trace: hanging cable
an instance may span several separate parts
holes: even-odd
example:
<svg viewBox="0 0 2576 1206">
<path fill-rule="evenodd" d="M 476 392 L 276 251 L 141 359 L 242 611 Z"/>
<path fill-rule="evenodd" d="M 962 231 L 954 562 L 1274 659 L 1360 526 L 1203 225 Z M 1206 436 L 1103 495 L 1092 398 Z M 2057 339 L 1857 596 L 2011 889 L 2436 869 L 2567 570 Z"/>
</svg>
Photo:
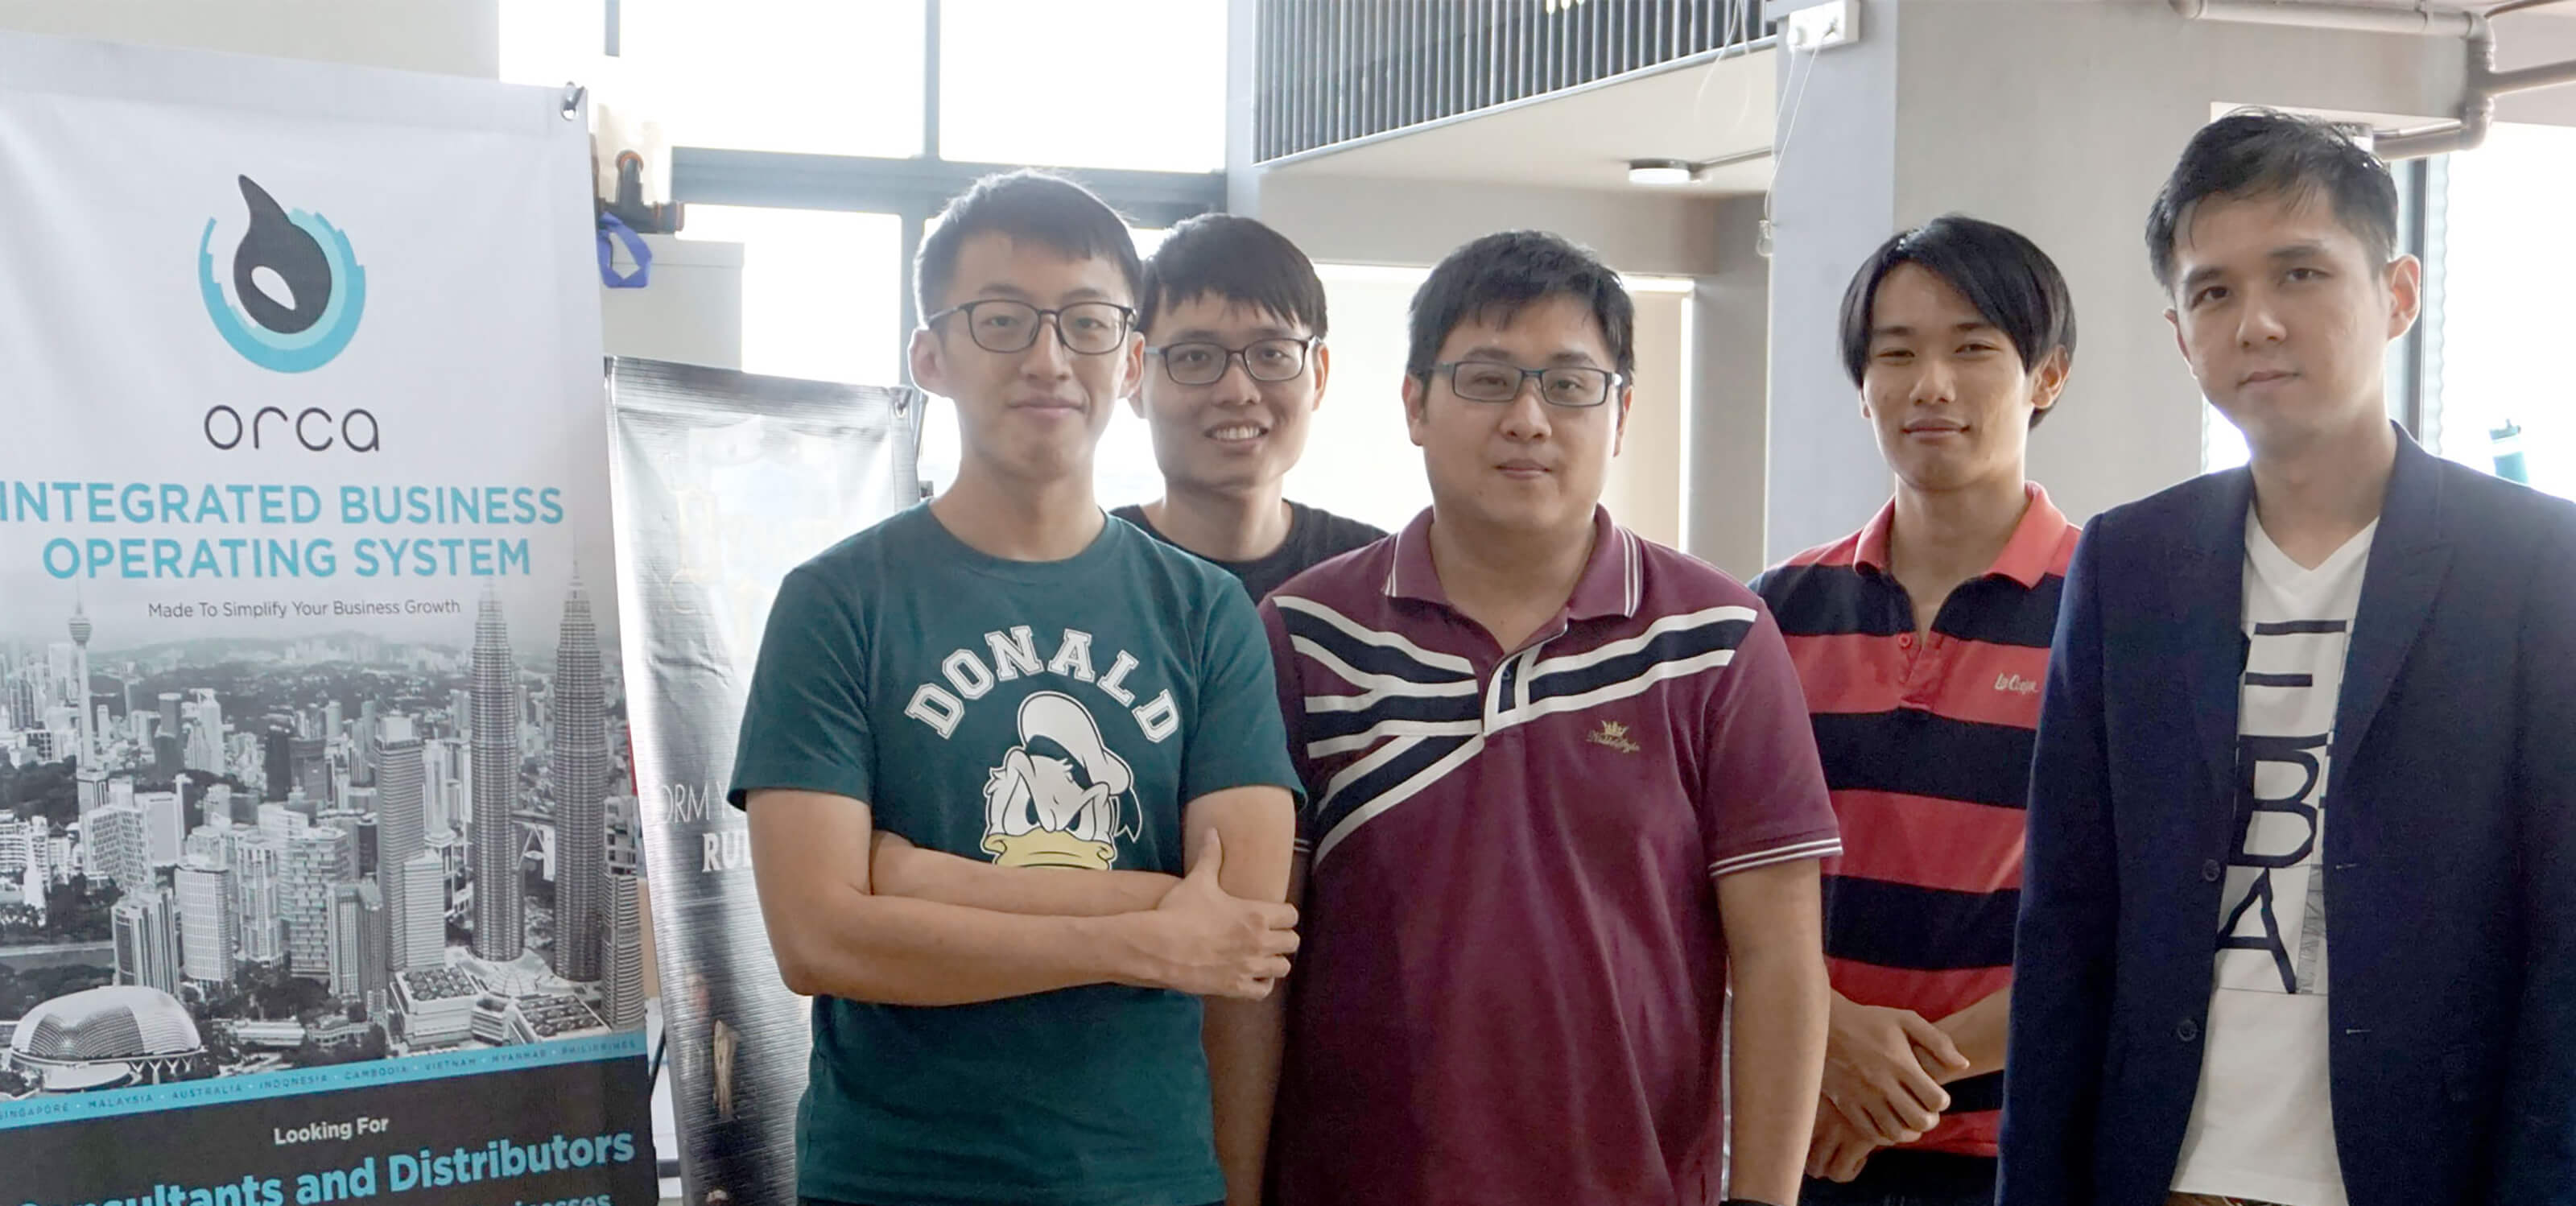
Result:
<svg viewBox="0 0 2576 1206">
<path fill-rule="evenodd" d="M 1798 72 L 1797 47 L 1791 46 L 1786 51 L 1790 59 L 1790 104 L 1777 145 L 1773 153 L 1773 186 L 1765 190 L 1763 216 L 1758 229 L 1756 251 L 1765 259 L 1771 258 L 1774 248 L 1774 207 L 1778 180 L 1794 137 L 1797 118 L 1807 84 L 1812 81 L 1815 60 L 1821 49 L 1812 48 L 1807 51 L 1807 68 L 1803 76 Z"/>
</svg>

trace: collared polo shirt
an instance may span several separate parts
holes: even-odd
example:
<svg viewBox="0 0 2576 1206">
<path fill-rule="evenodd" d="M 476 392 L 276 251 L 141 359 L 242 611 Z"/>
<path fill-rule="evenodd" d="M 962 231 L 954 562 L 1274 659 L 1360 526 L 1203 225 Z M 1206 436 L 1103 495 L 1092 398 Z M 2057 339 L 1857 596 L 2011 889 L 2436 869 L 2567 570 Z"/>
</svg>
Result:
<svg viewBox="0 0 2576 1206">
<path fill-rule="evenodd" d="M 1753 593 L 1709 565 L 1635 537 L 1597 511 L 1591 554 L 1563 611 L 1510 651 L 1450 605 L 1431 559 L 1428 511 L 1395 537 L 1320 565 L 1286 584 L 1263 606 L 1292 747 L 1311 800 L 1301 811 L 1301 847 L 1312 853 L 1272 1159 L 1285 1206 L 1494 1206 L 1714 1201 L 1721 1168 L 1718 1056 L 1725 963 L 1714 878 L 1839 850 L 1804 704 L 1778 629 Z"/>
<path fill-rule="evenodd" d="M 2065 572 L 2080 533 L 2033 483 L 2024 516 L 1988 572 L 1955 588 L 1919 641 L 1914 603 L 1888 569 L 1893 501 L 1856 534 L 1800 555 L 1755 580 L 1755 588 L 1777 616 L 1804 687 L 1844 844 L 1843 854 L 1825 863 L 1826 949 L 1834 988 L 1858 1004 L 1909 1009 L 1935 1022 L 2009 985 L 2022 870 L 2025 802 L 2042 690 Z M 2002 1076 L 1998 1073 L 1951 1083 L 1952 1109 L 1914 1148 L 1995 1156 Z"/>
</svg>

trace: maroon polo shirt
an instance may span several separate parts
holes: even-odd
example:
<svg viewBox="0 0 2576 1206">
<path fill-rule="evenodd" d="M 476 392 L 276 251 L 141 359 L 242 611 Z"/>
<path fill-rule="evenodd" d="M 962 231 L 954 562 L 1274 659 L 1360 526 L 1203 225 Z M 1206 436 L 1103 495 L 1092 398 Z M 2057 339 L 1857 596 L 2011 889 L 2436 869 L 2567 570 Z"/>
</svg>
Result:
<svg viewBox="0 0 2576 1206">
<path fill-rule="evenodd" d="M 1311 856 L 1272 1159 L 1283 1206 L 1592 1206 L 1713 1202 L 1721 1173 L 1718 1059 L 1725 965 L 1715 877 L 1840 850 L 1797 673 L 1763 603 L 1717 569 L 1622 529 L 1597 512 L 1592 552 L 1564 611 L 1508 652 L 1448 604 L 1430 555 L 1428 511 L 1401 533 L 1292 578 L 1263 605 L 1291 741 L 1307 790 L 1299 847 Z"/>
</svg>

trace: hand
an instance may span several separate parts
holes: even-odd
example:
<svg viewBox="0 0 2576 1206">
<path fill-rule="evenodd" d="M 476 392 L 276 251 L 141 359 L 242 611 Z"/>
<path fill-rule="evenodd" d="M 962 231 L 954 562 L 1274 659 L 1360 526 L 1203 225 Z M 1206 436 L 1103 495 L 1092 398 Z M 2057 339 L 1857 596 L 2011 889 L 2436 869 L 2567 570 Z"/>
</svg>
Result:
<svg viewBox="0 0 2576 1206">
<path fill-rule="evenodd" d="M 1822 1092 L 1858 1133 L 1884 1145 L 1911 1143 L 1938 1124 L 1940 1113 L 1949 1108 L 1950 1098 L 1929 1069 L 1964 1070 L 1970 1065 L 1946 1033 L 1911 1010 L 1858 1005 L 1836 993 L 1832 998 Z"/>
<path fill-rule="evenodd" d="M 1298 948 L 1297 909 L 1283 903 L 1246 900 L 1229 896 L 1220 885 L 1221 843 L 1215 830 L 1208 831 L 1199 861 L 1151 912 L 1132 915 L 1139 924 L 1146 985 L 1199 995 L 1261 1000 L 1290 968 L 1288 956 Z"/>
<path fill-rule="evenodd" d="M 1836 1106 L 1820 1098 L 1814 1135 L 1808 1155 L 1806 1172 L 1809 1177 L 1848 1184 L 1858 1176 L 1867 1159 L 1882 1146 L 1853 1127 Z"/>
</svg>

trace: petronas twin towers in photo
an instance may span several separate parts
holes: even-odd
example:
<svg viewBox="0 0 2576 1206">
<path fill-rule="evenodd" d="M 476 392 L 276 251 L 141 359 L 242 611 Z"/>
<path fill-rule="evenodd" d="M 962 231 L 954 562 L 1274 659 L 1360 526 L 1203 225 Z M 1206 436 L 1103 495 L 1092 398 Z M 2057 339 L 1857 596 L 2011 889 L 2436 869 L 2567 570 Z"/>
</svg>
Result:
<svg viewBox="0 0 2576 1206">
<path fill-rule="evenodd" d="M 555 971 L 567 980 L 600 980 L 609 930 L 605 802 L 610 768 L 602 658 L 597 623 L 577 571 L 565 598 L 552 685 L 552 734 L 549 766 L 555 804 L 556 858 Z M 518 877 L 522 845 L 516 816 L 521 759 L 517 672 L 498 596 L 487 590 L 479 605 L 471 657 L 472 811 L 469 838 L 474 884 L 472 952 L 478 959 L 502 963 L 518 960 L 525 950 L 525 915 Z"/>
</svg>

